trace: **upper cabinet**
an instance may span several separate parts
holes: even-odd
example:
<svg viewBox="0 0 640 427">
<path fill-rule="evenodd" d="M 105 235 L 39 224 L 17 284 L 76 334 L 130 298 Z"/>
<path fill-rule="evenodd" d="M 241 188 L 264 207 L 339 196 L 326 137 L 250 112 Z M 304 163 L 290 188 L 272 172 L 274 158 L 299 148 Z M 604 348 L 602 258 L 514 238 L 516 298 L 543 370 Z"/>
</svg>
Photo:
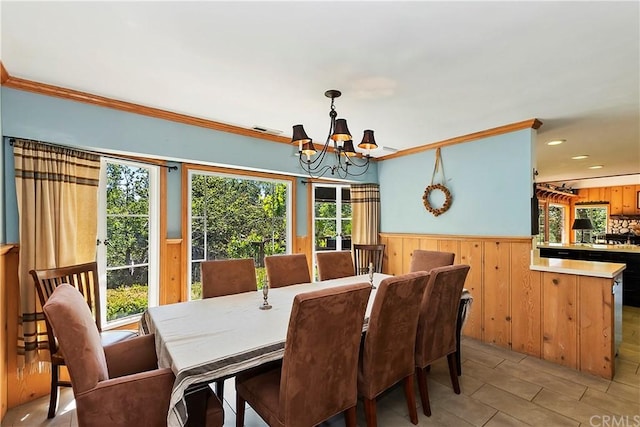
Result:
<svg viewBox="0 0 640 427">
<path fill-rule="evenodd" d="M 640 209 L 638 209 L 638 200 L 637 191 L 640 191 L 640 186 L 628 185 L 622 187 L 622 215 L 634 215 L 640 213 Z"/>
<path fill-rule="evenodd" d="M 601 202 L 605 201 L 609 201 L 609 215 L 640 215 L 639 199 L 640 185 L 626 185 L 624 186 L 618 186 L 581 189 L 578 192 L 578 197 L 573 203 Z"/>
</svg>

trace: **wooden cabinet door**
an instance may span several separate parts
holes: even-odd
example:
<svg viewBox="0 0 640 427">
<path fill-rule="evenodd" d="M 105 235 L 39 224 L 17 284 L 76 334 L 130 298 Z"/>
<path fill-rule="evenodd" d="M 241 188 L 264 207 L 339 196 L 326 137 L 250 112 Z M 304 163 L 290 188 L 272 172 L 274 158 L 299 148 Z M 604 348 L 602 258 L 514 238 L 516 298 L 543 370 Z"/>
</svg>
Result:
<svg viewBox="0 0 640 427">
<path fill-rule="evenodd" d="M 577 277 L 572 275 L 544 272 L 542 277 L 543 295 L 543 359 L 576 369 L 578 368 L 577 349 L 578 351 L 577 304 Z"/>
<path fill-rule="evenodd" d="M 621 215 L 623 210 L 623 199 L 622 201 L 623 193 L 623 186 L 617 186 L 611 187 L 610 210 L 609 215 Z"/>
<path fill-rule="evenodd" d="M 530 270 L 531 257 L 529 244 L 521 244 L 511 243 L 511 324 L 512 350 L 541 358 L 541 272 Z"/>
<path fill-rule="evenodd" d="M 622 215 L 634 215 L 636 212 L 636 206 L 637 202 L 636 197 L 635 186 L 631 185 L 627 185 L 622 187 Z"/>
</svg>

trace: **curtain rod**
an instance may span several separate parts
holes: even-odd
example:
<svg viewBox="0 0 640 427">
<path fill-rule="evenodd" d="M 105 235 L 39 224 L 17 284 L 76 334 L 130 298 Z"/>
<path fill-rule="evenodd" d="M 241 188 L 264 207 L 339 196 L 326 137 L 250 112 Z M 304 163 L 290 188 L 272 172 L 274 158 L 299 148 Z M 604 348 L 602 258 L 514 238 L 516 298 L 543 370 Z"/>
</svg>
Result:
<svg viewBox="0 0 640 427">
<path fill-rule="evenodd" d="M 176 170 L 178 170 L 178 166 L 171 166 L 148 161 L 143 159 L 138 159 L 134 157 L 120 156 L 112 154 L 72 147 L 60 144 L 46 142 L 33 140 L 29 140 L 41 144 L 58 148 L 68 149 L 77 151 L 83 153 L 90 154 L 113 159 L 119 160 L 123 160 L 134 161 L 145 164 L 158 166 L 162 167 L 167 168 L 169 172 Z M 9 137 L 9 144 L 13 147 L 16 139 L 23 139 L 25 138 Z"/>
</svg>

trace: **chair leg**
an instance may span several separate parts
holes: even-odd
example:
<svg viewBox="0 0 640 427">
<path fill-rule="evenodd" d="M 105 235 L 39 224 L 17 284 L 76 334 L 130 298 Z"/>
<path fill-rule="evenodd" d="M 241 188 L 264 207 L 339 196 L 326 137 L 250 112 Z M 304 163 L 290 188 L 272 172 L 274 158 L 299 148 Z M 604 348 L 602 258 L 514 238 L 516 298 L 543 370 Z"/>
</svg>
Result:
<svg viewBox="0 0 640 427">
<path fill-rule="evenodd" d="M 244 427 L 245 405 L 245 400 L 241 397 L 239 393 L 236 393 L 236 427 Z"/>
<path fill-rule="evenodd" d="M 215 382 L 215 386 L 216 394 L 220 401 L 224 401 L 224 380 L 219 380 Z"/>
<path fill-rule="evenodd" d="M 430 408 L 428 391 L 425 368 L 417 367 L 416 370 L 416 374 L 418 378 L 418 382 L 423 412 L 427 416 L 431 416 L 431 410 Z"/>
<path fill-rule="evenodd" d="M 59 390 L 58 382 L 59 378 L 59 365 L 55 364 L 51 364 L 51 381 L 50 400 L 48 414 L 48 418 L 50 419 L 55 417 L 57 410 Z"/>
<path fill-rule="evenodd" d="M 407 405 L 411 422 L 415 425 L 419 424 L 418 423 L 418 419 L 415 397 L 414 384 L 413 374 L 412 374 L 404 378 L 404 388 Z"/>
<path fill-rule="evenodd" d="M 357 425 L 356 408 L 355 404 L 353 407 L 347 409 L 344 413 L 345 417 L 345 421 L 346 427 L 356 427 Z"/>
<path fill-rule="evenodd" d="M 458 379 L 458 375 L 456 361 L 455 353 L 451 353 L 447 355 L 449 368 L 450 376 L 453 388 L 456 394 L 460 394 L 460 388 Z"/>
<path fill-rule="evenodd" d="M 367 427 L 377 427 L 377 418 L 376 403 L 376 399 L 370 399 L 364 398 L 365 412 L 366 423 Z"/>
</svg>

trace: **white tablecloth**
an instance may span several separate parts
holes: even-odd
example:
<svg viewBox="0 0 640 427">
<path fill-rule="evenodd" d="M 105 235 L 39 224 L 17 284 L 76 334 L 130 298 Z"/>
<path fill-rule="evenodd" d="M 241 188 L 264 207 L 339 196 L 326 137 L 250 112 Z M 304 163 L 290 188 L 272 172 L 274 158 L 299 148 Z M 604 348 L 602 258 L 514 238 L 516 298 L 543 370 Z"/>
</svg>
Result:
<svg viewBox="0 0 640 427">
<path fill-rule="evenodd" d="M 261 311 L 258 307 L 263 303 L 263 293 L 259 291 L 174 304 L 150 308 L 143 316 L 141 322 L 141 332 L 147 334 L 154 333 L 159 364 L 160 368 L 171 368 L 177 377 L 172 393 L 168 418 L 168 426 L 183 426 L 186 422 L 186 410 L 183 397 L 186 390 L 192 384 L 212 382 L 217 379 L 233 375 L 250 368 L 282 358 L 290 314 L 294 297 L 298 294 L 342 285 L 369 282 L 368 275 L 357 276 L 278 288 L 270 290 L 268 299 L 273 309 Z M 375 273 L 373 285 L 378 285 L 382 279 L 391 276 Z M 372 290 L 367 310 L 368 318 L 376 290 Z"/>
</svg>

